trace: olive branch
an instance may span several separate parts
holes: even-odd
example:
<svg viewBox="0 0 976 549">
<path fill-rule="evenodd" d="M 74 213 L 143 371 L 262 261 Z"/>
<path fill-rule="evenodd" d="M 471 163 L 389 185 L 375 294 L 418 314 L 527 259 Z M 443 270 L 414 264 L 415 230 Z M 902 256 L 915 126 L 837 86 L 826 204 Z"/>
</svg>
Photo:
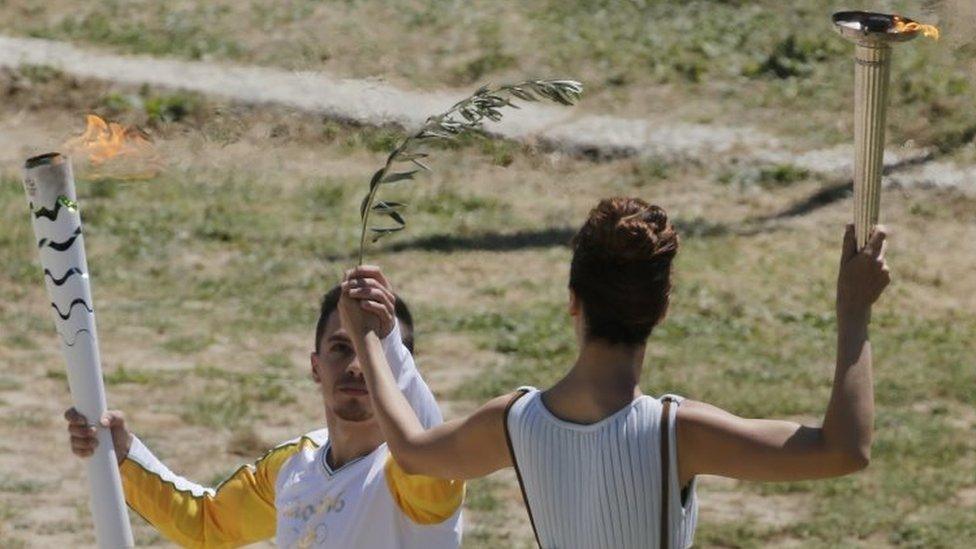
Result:
<svg viewBox="0 0 976 549">
<path fill-rule="evenodd" d="M 407 224 L 402 212 L 407 205 L 403 203 L 376 199 L 382 185 L 411 180 L 419 171 L 431 171 L 423 160 L 430 155 L 424 151 L 424 143 L 434 140 L 451 140 L 468 131 L 479 131 L 485 119 L 496 122 L 502 119 L 502 107 L 520 108 L 512 102 L 513 98 L 531 102 L 547 99 L 562 105 L 573 105 L 581 96 L 582 86 L 579 82 L 571 80 L 531 80 L 522 82 L 494 87 L 482 86 L 471 96 L 455 104 L 444 113 L 429 117 L 417 132 L 406 137 L 389 155 L 384 165 L 374 173 L 369 183 L 369 191 L 361 203 L 361 234 L 359 250 L 359 265 L 363 264 L 367 242 L 367 233 L 372 233 L 371 241 L 375 242 L 386 235 L 403 230 Z M 374 212 L 387 217 L 393 221 L 393 225 L 374 227 L 369 226 L 370 215 Z M 399 168 L 398 164 L 411 164 L 407 169 Z"/>
</svg>

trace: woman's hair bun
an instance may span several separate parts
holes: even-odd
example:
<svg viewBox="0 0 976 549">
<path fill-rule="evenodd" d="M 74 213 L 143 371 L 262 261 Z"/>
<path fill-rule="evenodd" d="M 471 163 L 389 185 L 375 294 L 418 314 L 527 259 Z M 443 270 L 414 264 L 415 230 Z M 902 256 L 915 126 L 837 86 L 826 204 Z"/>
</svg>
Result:
<svg viewBox="0 0 976 549">
<path fill-rule="evenodd" d="M 672 262 L 678 249 L 679 237 L 663 209 L 637 198 L 618 198 L 603 199 L 592 211 L 573 240 L 573 257 L 570 270 L 570 287 L 581 301 L 589 335 L 612 343 L 639 344 L 644 342 L 654 326 L 662 320 L 667 311 L 671 287 Z"/>
<path fill-rule="evenodd" d="M 591 212 L 589 218 L 577 238 L 578 244 L 585 237 L 591 250 L 602 250 L 605 259 L 614 263 L 650 260 L 675 255 L 678 245 L 678 236 L 664 209 L 656 205 L 652 205 L 641 199 L 616 197 L 602 200 Z"/>
</svg>

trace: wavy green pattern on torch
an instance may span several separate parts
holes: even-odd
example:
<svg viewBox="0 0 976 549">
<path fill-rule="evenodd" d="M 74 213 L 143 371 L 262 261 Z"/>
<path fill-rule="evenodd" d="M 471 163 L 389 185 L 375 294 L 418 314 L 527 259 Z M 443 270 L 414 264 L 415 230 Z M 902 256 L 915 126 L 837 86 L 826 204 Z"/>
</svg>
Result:
<svg viewBox="0 0 976 549">
<path fill-rule="evenodd" d="M 77 202 L 73 201 L 65 196 L 60 194 L 53 210 L 43 207 L 39 208 L 35 210 L 33 202 L 28 205 L 35 218 L 39 218 L 44 217 L 52 221 L 56 220 L 62 207 L 66 208 L 70 211 L 77 211 Z"/>
</svg>

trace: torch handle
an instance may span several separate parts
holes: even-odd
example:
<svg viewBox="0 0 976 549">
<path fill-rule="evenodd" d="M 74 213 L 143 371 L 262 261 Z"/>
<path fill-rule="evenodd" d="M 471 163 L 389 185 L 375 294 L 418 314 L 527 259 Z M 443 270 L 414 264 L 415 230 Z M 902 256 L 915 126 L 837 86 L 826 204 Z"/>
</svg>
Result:
<svg viewBox="0 0 976 549">
<path fill-rule="evenodd" d="M 114 447 L 109 430 L 97 424 L 107 408 L 101 370 L 97 335 L 80 214 L 74 201 L 76 197 L 70 163 L 66 157 L 54 153 L 28 159 L 23 179 L 31 211 L 31 219 L 50 301 L 50 308 L 57 332 L 59 345 L 66 363 L 69 388 L 75 407 L 97 427 L 98 445 L 88 462 L 90 489 L 90 504 L 98 546 L 103 549 L 120 549 L 134 546 Z"/>
<path fill-rule="evenodd" d="M 886 111 L 890 74 L 891 47 L 885 44 L 864 44 L 858 43 L 855 48 L 855 154 L 854 177 L 854 221 L 856 238 L 859 248 L 867 243 L 871 230 L 879 222 L 880 199 L 885 137 Z"/>
</svg>

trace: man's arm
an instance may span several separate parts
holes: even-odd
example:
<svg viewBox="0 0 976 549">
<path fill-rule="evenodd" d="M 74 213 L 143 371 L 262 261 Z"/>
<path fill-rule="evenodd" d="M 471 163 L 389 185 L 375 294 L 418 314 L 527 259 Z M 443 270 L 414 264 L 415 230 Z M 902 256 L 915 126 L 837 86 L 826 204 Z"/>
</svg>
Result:
<svg viewBox="0 0 976 549">
<path fill-rule="evenodd" d="M 390 333 L 382 339 L 383 352 L 398 387 L 425 428 L 430 428 L 443 422 L 443 417 L 432 392 L 416 367 L 412 354 L 403 342 L 400 323 L 394 318 L 394 326 Z"/>
<path fill-rule="evenodd" d="M 242 466 L 215 489 L 202 486 L 174 473 L 151 453 L 139 439 L 127 431 L 122 415 L 117 411 L 107 412 L 102 424 L 112 429 L 127 504 L 143 518 L 169 539 L 186 547 L 236 547 L 272 537 L 275 533 L 276 515 L 274 504 L 274 488 L 277 472 L 285 461 L 298 450 L 302 441 L 285 444 L 274 449 L 252 465 Z M 93 427 L 88 426 L 83 416 L 72 409 L 67 412 L 73 452 L 80 456 L 88 456 L 97 444 Z"/>
<path fill-rule="evenodd" d="M 812 479 L 844 475 L 867 467 L 870 457 L 874 409 L 871 352 L 868 330 L 871 306 L 891 280 L 884 260 L 885 232 L 879 227 L 863 250 L 856 250 L 853 227 L 849 226 L 845 238 L 838 284 L 837 309 L 837 361 L 831 396 L 822 427 L 809 427 L 788 421 L 741 418 L 708 404 L 688 400 L 677 410 L 678 428 L 679 469 L 682 485 L 698 474 L 712 474 L 742 479 L 767 481 Z"/>
</svg>

